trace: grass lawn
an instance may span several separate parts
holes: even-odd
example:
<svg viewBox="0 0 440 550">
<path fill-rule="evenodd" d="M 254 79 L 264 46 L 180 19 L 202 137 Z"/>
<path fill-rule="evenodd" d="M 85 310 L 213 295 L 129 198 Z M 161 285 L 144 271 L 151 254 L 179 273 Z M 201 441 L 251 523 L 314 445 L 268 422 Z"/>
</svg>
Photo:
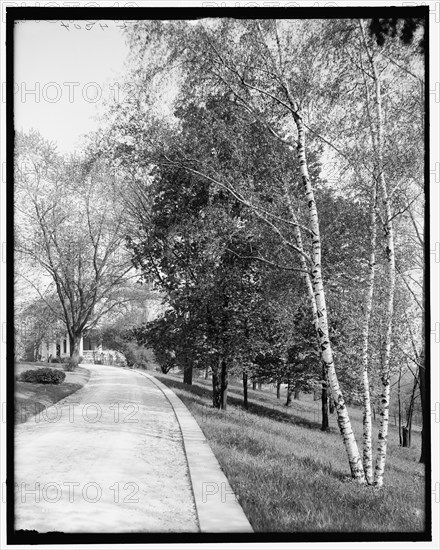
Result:
<svg viewBox="0 0 440 550">
<path fill-rule="evenodd" d="M 418 463 L 420 452 L 420 432 L 412 433 L 412 448 L 399 448 L 398 429 L 390 425 L 388 456 L 383 489 L 356 486 L 350 479 L 348 462 L 340 435 L 333 415 L 330 432 L 321 432 L 318 413 L 320 403 L 305 395 L 290 408 L 284 407 L 285 394 L 279 402 L 274 392 L 249 390 L 249 410 L 243 410 L 241 387 L 238 383 L 230 385 L 228 396 L 228 411 L 224 412 L 211 408 L 211 380 L 195 379 L 192 386 L 183 385 L 180 377 L 155 373 L 158 379 L 174 390 L 196 418 L 255 531 L 290 532 L 324 531 L 329 532 L 415 532 L 424 530 L 424 466 Z M 362 434 L 362 410 L 351 407 L 350 411 L 354 431 L 360 445 Z M 377 437 L 377 426 L 373 428 Z"/>
<path fill-rule="evenodd" d="M 74 372 L 66 372 L 66 376 L 65 381 L 58 385 L 50 384 L 43 384 L 15 381 L 15 423 L 22 423 L 31 417 L 39 413 L 46 408 L 78 390 L 86 384 L 89 378 L 90 374 L 88 370 L 82 367 L 78 367 Z M 15 375 L 17 376 L 27 370 L 45 367 L 50 367 L 56 369 L 63 370 L 63 365 L 55 363 L 32 363 L 22 362 L 15 364 Z"/>
</svg>

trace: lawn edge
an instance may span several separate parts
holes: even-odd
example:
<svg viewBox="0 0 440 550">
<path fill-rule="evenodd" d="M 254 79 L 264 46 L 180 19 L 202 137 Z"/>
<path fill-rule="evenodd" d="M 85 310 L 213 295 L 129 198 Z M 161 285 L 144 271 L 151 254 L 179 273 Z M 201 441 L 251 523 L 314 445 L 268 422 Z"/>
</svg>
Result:
<svg viewBox="0 0 440 550">
<path fill-rule="evenodd" d="M 14 418 L 14 426 L 19 426 L 28 422 L 38 416 L 44 411 L 55 405 L 60 403 L 65 399 L 75 394 L 85 388 L 89 382 L 91 377 L 91 372 L 88 368 L 81 364 L 81 368 L 88 372 L 88 378 L 86 382 L 82 385 L 70 393 L 61 397 L 60 399 L 44 406 L 42 410 L 33 414 L 29 415 L 24 422 L 18 422 Z"/>
<path fill-rule="evenodd" d="M 176 395 L 174 391 L 161 382 L 153 374 L 137 371 L 146 377 L 160 389 L 172 406 L 181 430 L 183 441 L 192 487 L 199 526 L 202 533 L 236 532 L 252 533 L 253 529 L 243 510 L 207 440 L 195 418 L 180 398 Z"/>
</svg>

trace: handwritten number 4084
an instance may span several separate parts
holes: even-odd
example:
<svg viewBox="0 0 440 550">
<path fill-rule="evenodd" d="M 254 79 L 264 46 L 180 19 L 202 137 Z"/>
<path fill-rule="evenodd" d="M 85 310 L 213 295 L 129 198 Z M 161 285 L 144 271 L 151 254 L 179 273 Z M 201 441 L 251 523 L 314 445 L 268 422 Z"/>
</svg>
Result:
<svg viewBox="0 0 440 550">
<path fill-rule="evenodd" d="M 105 23 L 100 22 L 99 24 L 96 22 L 82 23 L 82 24 L 75 22 L 76 23 L 71 23 L 61 22 L 61 26 L 65 28 L 66 30 L 70 31 L 71 27 L 72 28 L 80 30 L 84 28 L 84 29 L 88 31 L 92 29 L 96 25 L 101 28 L 101 30 L 109 29 L 109 25 Z M 120 24 L 116 25 L 116 27 L 121 28 L 125 28 L 127 24 L 123 23 L 122 25 Z"/>
</svg>

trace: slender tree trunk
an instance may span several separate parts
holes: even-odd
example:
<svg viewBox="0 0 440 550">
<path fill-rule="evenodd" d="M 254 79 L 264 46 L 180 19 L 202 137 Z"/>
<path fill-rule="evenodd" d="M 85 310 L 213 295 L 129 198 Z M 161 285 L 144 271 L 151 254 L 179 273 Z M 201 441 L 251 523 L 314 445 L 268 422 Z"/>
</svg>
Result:
<svg viewBox="0 0 440 550">
<path fill-rule="evenodd" d="M 204 374 L 204 378 L 205 380 L 208 379 L 209 373 L 209 368 L 207 365 L 205 368 Z"/>
<path fill-rule="evenodd" d="M 335 410 L 335 405 L 333 399 L 330 398 L 332 397 L 328 395 L 329 408 L 329 412 L 330 414 L 334 414 Z M 329 386 L 328 377 L 327 379 L 327 387 Z"/>
<path fill-rule="evenodd" d="M 244 406 L 247 410 L 248 406 L 248 375 L 246 371 L 243 371 L 243 400 Z"/>
<path fill-rule="evenodd" d="M 252 381 L 252 389 L 255 390 L 256 390 L 257 386 L 257 382 L 255 378 Z"/>
<path fill-rule="evenodd" d="M 188 361 L 185 357 L 184 368 L 184 372 L 183 381 L 185 384 L 192 385 L 193 375 L 193 366 L 191 361 Z"/>
<path fill-rule="evenodd" d="M 308 207 L 309 219 L 309 224 L 313 233 L 312 244 L 312 264 L 311 277 L 308 263 L 304 255 L 300 253 L 300 260 L 304 275 L 304 279 L 309 295 L 321 358 L 325 367 L 333 402 L 336 408 L 338 425 L 342 436 L 348 459 L 352 477 L 360 484 L 366 483 L 362 462 L 352 428 L 348 413 L 339 384 L 333 361 L 333 356 L 329 336 L 327 314 L 321 267 L 321 244 L 318 214 L 308 170 L 305 152 L 305 131 L 303 122 L 299 113 L 296 110 L 293 114 L 298 133 L 297 148 L 297 155 L 304 192 Z M 295 225 L 294 233 L 298 249 L 304 251 L 300 227 Z M 298 222 L 289 196 L 287 201 L 294 223 Z M 296 104 L 289 94 L 289 99 L 292 106 Z"/>
<path fill-rule="evenodd" d="M 416 395 L 416 390 L 419 383 L 419 371 L 414 379 L 410 402 L 408 407 L 406 424 L 405 429 L 405 436 L 403 444 L 403 447 L 411 447 L 412 420 Z"/>
<path fill-rule="evenodd" d="M 386 461 L 389 414 L 390 374 L 390 358 L 391 354 L 394 304 L 395 280 L 395 265 L 394 232 L 390 200 L 384 173 L 383 152 L 383 122 L 381 88 L 380 79 L 373 58 L 370 58 L 375 84 L 377 120 L 378 150 L 377 150 L 379 174 L 379 183 L 385 215 L 384 228 L 386 239 L 386 251 L 388 284 L 386 318 L 386 331 L 384 349 L 384 357 L 381 380 L 382 384 L 382 390 L 380 404 L 380 421 L 378 439 L 378 453 L 375 466 L 374 484 L 379 487 L 383 486 L 383 479 Z"/>
<path fill-rule="evenodd" d="M 403 426 L 402 433 L 402 447 L 409 447 L 408 428 L 405 426 Z"/>
<path fill-rule="evenodd" d="M 427 453 L 426 448 L 427 444 L 426 433 L 426 418 L 427 414 L 425 408 L 427 404 L 426 401 L 425 362 L 424 341 L 423 344 L 423 349 L 422 353 L 420 357 L 421 362 L 419 370 L 419 377 L 420 393 L 421 401 L 422 421 L 421 444 L 421 454 L 419 462 L 424 464 Z"/>
<path fill-rule="evenodd" d="M 290 406 L 292 400 L 292 396 L 293 388 L 290 380 L 288 380 L 287 389 L 287 395 L 286 402 L 286 406 Z"/>
<path fill-rule="evenodd" d="M 326 372 L 325 365 L 322 365 L 322 373 L 323 379 L 321 397 L 321 410 L 322 414 L 321 431 L 328 431 L 329 429 L 328 403 L 327 383 L 324 381 L 326 378 Z"/>
<path fill-rule="evenodd" d="M 299 390 L 295 390 L 294 393 L 294 398 L 295 400 L 299 400 L 300 395 L 300 391 Z"/>
<path fill-rule="evenodd" d="M 341 390 L 335 369 L 332 350 L 329 335 L 327 313 L 321 266 L 321 243 L 318 214 L 308 170 L 305 152 L 305 128 L 301 117 L 297 111 L 293 116 L 298 130 L 297 155 L 303 187 L 308 207 L 310 227 L 313 233 L 312 244 L 312 266 L 311 281 L 316 303 L 317 334 L 321 353 L 321 359 L 326 369 L 333 398 L 335 402 L 339 428 L 343 439 L 349 462 L 352 477 L 360 483 L 365 483 L 365 477 L 362 462 L 352 428 L 349 416 Z"/>
<path fill-rule="evenodd" d="M 369 328 L 372 309 L 375 283 L 376 246 L 377 232 L 376 214 L 377 202 L 377 184 L 375 181 L 372 186 L 372 192 L 370 212 L 370 248 L 369 271 L 368 286 L 365 301 L 365 313 L 363 322 L 362 337 L 362 376 L 363 398 L 363 465 L 367 483 L 371 484 L 373 480 L 372 432 L 371 405 L 368 368 L 369 366 Z"/>
<path fill-rule="evenodd" d="M 375 99 L 376 123 L 373 122 L 369 109 L 369 94 L 367 85 L 367 109 L 370 119 L 370 126 L 372 133 L 374 151 L 376 158 L 377 179 L 382 201 L 384 216 L 383 225 L 386 241 L 387 277 L 388 286 L 386 300 L 385 329 L 384 356 L 381 372 L 381 378 L 382 388 L 379 409 L 379 426 L 377 454 L 374 472 L 374 486 L 382 487 L 386 460 L 389 417 L 390 371 L 390 362 L 394 308 L 395 270 L 394 233 L 392 220 L 391 205 L 384 173 L 383 150 L 384 146 L 383 129 L 384 125 L 383 121 L 381 87 L 380 77 L 378 73 L 373 55 L 368 46 L 362 21 L 359 21 L 359 25 L 370 66 L 375 89 Z M 378 217 L 380 211 L 377 209 Z"/>
<path fill-rule="evenodd" d="M 426 427 L 427 419 L 430 413 L 429 408 L 429 401 L 426 397 L 426 378 L 425 343 L 425 296 L 426 274 L 426 262 L 425 257 L 426 251 L 426 247 L 423 247 L 423 251 L 424 267 L 422 292 L 423 296 L 423 312 L 421 336 L 421 351 L 419 355 L 419 383 L 421 404 L 422 420 L 421 445 L 421 455 L 419 461 L 421 463 L 425 463 L 425 458 L 428 452 L 427 447 L 428 442 L 426 437 L 427 429 Z M 424 242 L 426 242 L 426 221 L 425 219 L 424 230 Z"/>
<path fill-rule="evenodd" d="M 220 374 L 218 365 L 215 359 L 211 367 L 212 377 L 212 384 L 213 392 L 212 390 L 213 403 L 213 407 L 220 409 L 221 407 L 221 397 L 220 378 Z"/>
<path fill-rule="evenodd" d="M 399 436 L 399 445 L 403 447 L 402 432 L 402 424 L 401 403 L 401 365 L 399 369 L 398 386 L 398 416 L 399 420 L 398 424 Z"/>
<path fill-rule="evenodd" d="M 227 410 L 227 401 L 228 379 L 228 371 L 226 359 L 222 359 L 221 364 L 221 374 L 220 387 L 221 397 L 220 401 L 222 410 Z"/>
<path fill-rule="evenodd" d="M 280 399 L 281 382 L 280 380 L 279 380 L 277 380 L 276 387 L 276 393 L 277 399 Z"/>
</svg>

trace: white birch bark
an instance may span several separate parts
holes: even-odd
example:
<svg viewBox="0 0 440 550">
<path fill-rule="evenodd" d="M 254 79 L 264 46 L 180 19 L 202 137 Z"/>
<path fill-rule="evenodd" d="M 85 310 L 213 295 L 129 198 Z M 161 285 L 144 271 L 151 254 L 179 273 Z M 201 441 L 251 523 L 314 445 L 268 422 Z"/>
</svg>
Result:
<svg viewBox="0 0 440 550">
<path fill-rule="evenodd" d="M 313 190 L 309 176 L 305 151 L 305 131 L 303 122 L 300 114 L 296 111 L 294 118 L 298 132 L 297 151 L 297 156 L 300 168 L 300 173 L 308 208 L 310 227 L 313 233 L 312 244 L 312 258 L 313 262 L 311 282 L 316 303 L 317 332 L 321 354 L 321 359 L 325 366 L 327 372 L 333 399 L 335 403 L 339 428 L 343 439 L 349 462 L 352 476 L 358 483 L 365 483 L 365 477 L 362 462 L 345 403 L 339 384 L 334 364 L 331 345 L 329 337 L 327 313 L 321 266 L 321 244 L 318 215 Z"/>
<path fill-rule="evenodd" d="M 384 356 L 381 371 L 381 379 L 382 387 L 379 412 L 380 416 L 377 453 L 374 475 L 374 485 L 382 488 L 386 460 L 389 417 L 390 387 L 390 362 L 392 337 L 394 306 L 395 281 L 396 271 L 395 265 L 394 232 L 392 220 L 391 204 L 384 172 L 383 152 L 384 140 L 384 129 L 381 86 L 380 78 L 373 55 L 368 46 L 362 21 L 358 21 L 371 70 L 371 74 L 375 89 L 375 101 L 376 123 L 371 122 L 372 136 L 377 163 L 377 179 L 385 218 L 383 224 L 386 241 L 387 276 L 388 284 L 386 302 L 385 331 Z M 375 132 L 372 130 L 375 125 Z"/>
<path fill-rule="evenodd" d="M 379 487 L 383 486 L 383 479 L 386 460 L 389 417 L 390 377 L 390 359 L 391 351 L 394 305 L 395 279 L 395 265 L 394 234 L 390 200 L 384 173 L 383 160 L 383 120 L 380 79 L 373 59 L 370 57 L 371 65 L 375 82 L 376 100 L 378 147 L 379 181 L 385 217 L 384 226 L 386 241 L 387 275 L 388 281 L 387 304 L 385 325 L 386 329 L 384 351 L 384 356 L 381 375 L 382 389 L 380 404 L 380 418 L 376 464 L 375 463 L 374 485 Z"/>
<path fill-rule="evenodd" d="M 369 364 L 368 358 L 369 344 L 369 327 L 372 309 L 374 291 L 375 275 L 375 254 L 377 230 L 376 218 L 377 196 L 377 185 L 374 181 L 371 200 L 370 227 L 370 248 L 369 273 L 367 293 L 365 299 L 365 314 L 362 335 L 362 375 L 363 397 L 363 464 L 366 480 L 368 484 L 372 484 L 373 480 L 373 476 L 372 465 L 373 461 L 372 454 L 372 432 L 371 405 L 368 368 Z"/>
<path fill-rule="evenodd" d="M 304 271 L 304 279 L 308 293 L 312 310 L 314 327 L 317 332 L 318 327 L 318 322 L 316 301 L 310 276 L 308 272 L 309 272 L 310 267 L 307 262 L 305 256 L 300 254 L 300 259 L 301 267 Z M 298 249 L 304 252 L 304 248 L 300 226 L 295 224 L 293 229 L 296 243 Z M 288 205 L 290 214 L 294 223 L 297 224 L 298 220 L 293 207 L 292 202 L 287 190 L 285 189 L 285 195 Z"/>
</svg>

